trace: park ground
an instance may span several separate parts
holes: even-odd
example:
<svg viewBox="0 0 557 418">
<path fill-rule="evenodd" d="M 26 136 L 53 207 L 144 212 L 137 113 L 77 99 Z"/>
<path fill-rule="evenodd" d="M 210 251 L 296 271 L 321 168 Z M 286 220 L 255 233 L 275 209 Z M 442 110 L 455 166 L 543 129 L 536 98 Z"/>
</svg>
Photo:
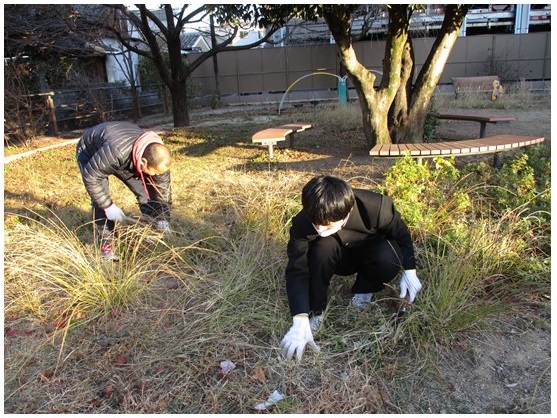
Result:
<svg viewBox="0 0 557 418">
<path fill-rule="evenodd" d="M 257 412 L 252 405 L 263 401 L 277 388 L 287 398 L 269 410 L 273 412 L 300 413 L 551 413 L 551 317 L 549 289 L 522 303 L 510 314 L 494 318 L 489 329 L 462 334 L 452 346 L 441 350 L 433 368 L 419 360 L 412 366 L 412 352 L 389 353 L 376 374 L 363 369 L 378 365 L 334 362 L 323 363 L 309 350 L 301 366 L 283 363 L 275 347 L 288 328 L 287 311 L 276 313 L 285 317 L 269 342 L 242 340 L 243 323 L 236 329 L 221 318 L 230 327 L 228 334 L 218 327 L 219 335 L 230 335 L 230 340 L 210 346 L 211 335 L 179 333 L 187 328 L 188 314 L 195 311 L 195 299 L 188 300 L 185 305 L 163 306 L 164 302 L 184 300 L 171 295 L 185 292 L 181 282 L 168 278 L 159 282 L 156 292 L 162 292 L 151 305 L 115 313 L 97 323 L 70 330 L 62 350 L 60 340 L 54 337 L 57 326 L 22 313 L 5 314 L 4 412 L 9 413 L 200 413 Z M 184 143 L 174 133 L 169 117 L 147 117 L 139 121 L 140 126 L 168 134 L 174 151 L 179 155 L 174 164 L 189 166 L 173 178 L 174 204 L 185 221 L 182 231 L 189 230 L 191 242 L 205 238 L 205 229 L 189 227 L 198 221 L 210 224 L 211 217 L 206 213 L 217 199 L 223 204 L 228 196 L 224 190 L 280 189 L 279 181 L 288 181 L 288 188 L 298 188 L 313 175 L 325 173 L 343 176 L 360 185 L 379 184 L 393 160 L 372 160 L 359 130 L 344 128 L 341 122 L 337 131 L 323 131 L 317 122 L 313 129 L 298 135 L 295 148 L 277 147 L 274 161 L 268 161 L 266 149 L 250 143 L 251 135 L 258 130 L 287 122 L 301 122 L 305 115 L 317 119 L 324 105 L 306 105 L 302 108 L 290 108 L 278 115 L 274 106 L 237 106 L 214 110 L 194 110 Z M 87 217 L 87 201 L 73 159 L 74 145 L 68 145 L 42 153 L 39 148 L 79 136 L 77 131 L 57 138 L 47 137 L 34 140 L 29 147 L 5 146 L 5 157 L 36 149 L 37 153 L 11 162 L 5 168 L 5 217 L 7 221 L 28 210 L 44 213 L 49 210 L 78 221 Z M 488 127 L 488 134 L 536 135 L 551 140 L 551 112 L 549 104 L 515 109 L 489 109 L 490 113 L 515 115 L 518 121 Z M 478 123 L 442 121 L 437 126 L 437 136 L 446 139 L 463 139 L 477 137 Z M 60 173 L 40 174 L 42 158 L 61 158 Z M 219 375 L 219 360 L 231 359 L 237 366 L 228 376 Z M 188 351 L 195 338 L 206 353 Z M 491 159 L 490 155 L 464 158 L 456 164 L 479 159 Z M 123 201 L 123 208 L 135 211 L 131 198 Z M 212 131 L 211 137 L 202 137 L 206 129 Z M 332 349 L 331 343 L 324 343 L 323 350 Z M 189 390 L 196 399 L 179 392 Z M 167 313 L 157 321 L 157 311 Z M 142 325 L 136 315 L 146 316 Z M 192 376 L 199 381 L 185 383 Z M 342 332 L 332 327 L 327 332 Z"/>
</svg>

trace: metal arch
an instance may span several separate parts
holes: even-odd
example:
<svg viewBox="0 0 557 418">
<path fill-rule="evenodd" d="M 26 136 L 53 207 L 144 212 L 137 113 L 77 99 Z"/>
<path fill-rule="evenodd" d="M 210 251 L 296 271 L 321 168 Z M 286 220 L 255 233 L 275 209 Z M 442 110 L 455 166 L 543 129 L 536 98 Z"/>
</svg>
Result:
<svg viewBox="0 0 557 418">
<path fill-rule="evenodd" d="M 281 108 L 283 103 L 284 99 L 293 86 L 301 80 L 307 77 L 315 75 L 329 75 L 335 77 L 340 81 L 343 81 L 347 79 L 347 76 L 341 77 L 335 74 L 327 72 L 315 72 L 313 73 L 307 74 L 299 78 L 292 83 L 287 89 L 283 95 L 283 96 L 279 105 L 278 114 L 280 115 Z"/>
<path fill-rule="evenodd" d="M 278 114 L 280 115 L 280 113 L 284 99 L 293 86 L 301 80 L 307 77 L 315 75 L 329 75 L 335 77 L 340 81 L 344 81 L 346 80 L 348 76 L 341 77 L 335 74 L 327 72 L 323 72 L 320 71 L 308 74 L 307 74 L 299 78 L 292 83 L 287 89 L 283 95 L 280 102 L 278 110 Z M 383 75 L 384 74 L 380 71 L 372 70 L 369 71 L 375 72 L 381 75 Z"/>
</svg>

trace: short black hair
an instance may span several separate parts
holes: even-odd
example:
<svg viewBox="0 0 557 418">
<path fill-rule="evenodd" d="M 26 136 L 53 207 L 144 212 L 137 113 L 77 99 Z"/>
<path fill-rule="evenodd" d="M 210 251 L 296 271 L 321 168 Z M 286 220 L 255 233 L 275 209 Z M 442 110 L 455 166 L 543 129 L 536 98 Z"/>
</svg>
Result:
<svg viewBox="0 0 557 418">
<path fill-rule="evenodd" d="M 149 143 L 146 147 L 142 156 L 143 159 L 144 157 L 147 161 L 147 165 L 151 167 L 156 167 L 167 160 L 170 154 L 170 152 L 167 147 L 163 144 L 157 143 Z"/>
<path fill-rule="evenodd" d="M 351 186 L 345 181 L 337 177 L 331 176 L 317 176 L 310 180 L 302 189 L 302 205 L 313 224 L 318 225 L 325 225 L 345 219 L 351 211 L 355 201 L 354 193 Z"/>
</svg>

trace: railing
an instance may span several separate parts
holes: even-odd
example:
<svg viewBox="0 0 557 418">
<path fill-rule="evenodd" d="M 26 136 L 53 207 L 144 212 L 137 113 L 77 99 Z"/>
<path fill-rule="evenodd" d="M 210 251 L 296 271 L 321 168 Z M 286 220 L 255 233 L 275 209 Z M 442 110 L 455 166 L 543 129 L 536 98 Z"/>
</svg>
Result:
<svg viewBox="0 0 557 418">
<path fill-rule="evenodd" d="M 57 136 L 61 130 L 66 131 L 81 128 L 104 121 L 120 118 L 138 118 L 146 115 L 165 112 L 168 108 L 168 99 L 166 95 L 166 89 L 158 86 L 150 86 L 139 91 L 137 99 L 138 103 L 134 114 L 133 98 L 131 88 L 119 86 L 98 86 L 85 89 L 69 89 L 42 93 L 24 96 L 26 105 L 18 109 L 5 109 L 4 130 L 5 141 L 20 140 L 29 141 L 28 136 L 41 133 L 48 133 Z"/>
</svg>

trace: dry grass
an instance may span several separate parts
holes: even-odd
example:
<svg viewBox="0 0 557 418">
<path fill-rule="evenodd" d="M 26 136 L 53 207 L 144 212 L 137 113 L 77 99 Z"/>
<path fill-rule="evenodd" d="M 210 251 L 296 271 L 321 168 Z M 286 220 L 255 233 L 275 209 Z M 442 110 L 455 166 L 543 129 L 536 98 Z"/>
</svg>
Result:
<svg viewBox="0 0 557 418">
<path fill-rule="evenodd" d="M 283 360 L 277 346 L 290 325 L 283 276 L 289 220 L 299 209 L 299 189 L 313 174 L 325 172 L 344 176 L 357 186 L 376 187 L 389 163 L 371 164 L 361 152 L 365 144 L 354 122 L 360 116 L 352 107 L 336 113 L 317 108 L 278 116 L 272 107 L 221 119 L 200 116 L 193 127 L 163 133 L 176 158 L 172 172 L 174 203 L 172 227 L 177 233 L 166 239 L 141 226 L 121 227 L 118 243 L 124 260 L 116 266 L 101 263 L 92 242 L 88 199 L 81 183 L 71 146 L 13 162 L 5 168 L 5 412 L 19 413 L 256 413 L 254 407 L 276 389 L 287 397 L 271 410 L 276 413 L 402 413 L 411 411 L 415 394 L 435 373 L 430 360 L 436 356 L 436 341 L 420 341 L 421 328 L 447 314 L 455 318 L 474 302 L 475 294 L 440 312 L 433 311 L 443 304 L 434 301 L 440 294 L 426 287 L 422 306 L 413 308 L 397 327 L 387 322 L 399 299 L 390 288 L 379 294 L 379 302 L 363 313 L 347 308 L 351 278 L 334 278 L 324 328 L 316 336 L 321 353 L 308 352 L 300 364 Z M 268 161 L 266 149 L 251 145 L 247 139 L 255 131 L 271 124 L 310 120 L 317 128 L 301 135 L 296 149 L 278 148 L 276 161 Z M 424 244 L 419 250 L 432 281 L 445 275 L 444 269 L 468 267 L 477 253 L 460 249 L 440 264 L 426 254 L 430 249 Z M 116 180 L 110 186 L 120 206 L 130 214 L 138 213 L 133 196 Z M 220 371 L 220 361 L 231 360 L 237 367 L 224 377 Z M 500 232 L 487 232 L 478 225 L 476 243 Z M 495 240 L 490 247 L 497 252 L 505 242 Z"/>
</svg>

